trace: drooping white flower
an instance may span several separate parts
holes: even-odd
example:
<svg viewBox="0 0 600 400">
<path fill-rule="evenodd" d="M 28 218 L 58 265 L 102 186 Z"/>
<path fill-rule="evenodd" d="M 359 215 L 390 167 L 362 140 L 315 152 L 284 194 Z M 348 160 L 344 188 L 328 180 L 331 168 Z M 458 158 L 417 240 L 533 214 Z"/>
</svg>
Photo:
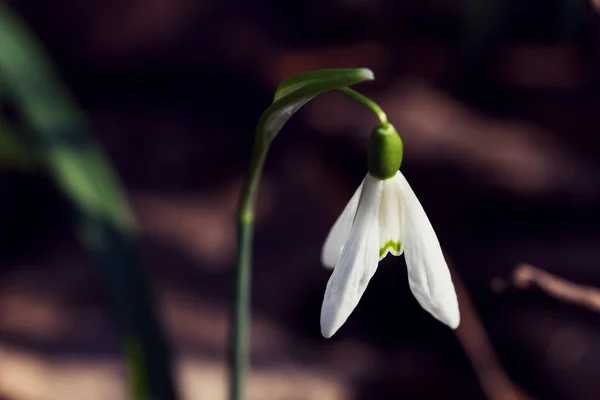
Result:
<svg viewBox="0 0 600 400">
<path fill-rule="evenodd" d="M 334 269 L 327 285 L 321 312 L 321 330 L 324 337 L 329 338 L 342 326 L 357 305 L 376 269 L 379 261 L 389 253 L 398 256 L 404 253 L 408 272 L 409 287 L 421 306 L 439 320 L 454 329 L 458 327 L 460 320 L 457 298 L 450 274 L 435 232 L 422 206 L 402 173 L 398 170 L 402 157 L 402 144 L 394 128 L 388 124 L 375 129 L 369 142 L 369 172 L 333 226 L 325 242 L 322 253 L 322 263 L 327 267 Z"/>
</svg>

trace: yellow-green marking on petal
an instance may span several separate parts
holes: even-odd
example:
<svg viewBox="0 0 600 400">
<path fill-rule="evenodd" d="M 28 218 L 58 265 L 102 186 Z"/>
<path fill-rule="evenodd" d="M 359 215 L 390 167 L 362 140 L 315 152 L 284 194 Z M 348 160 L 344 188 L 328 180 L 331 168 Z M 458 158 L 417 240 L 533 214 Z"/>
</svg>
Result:
<svg viewBox="0 0 600 400">
<path fill-rule="evenodd" d="M 398 242 L 393 240 L 389 240 L 380 248 L 379 252 L 379 256 L 380 258 L 384 256 L 388 250 L 392 250 L 395 253 L 399 253 L 401 248 L 401 242 Z"/>
</svg>

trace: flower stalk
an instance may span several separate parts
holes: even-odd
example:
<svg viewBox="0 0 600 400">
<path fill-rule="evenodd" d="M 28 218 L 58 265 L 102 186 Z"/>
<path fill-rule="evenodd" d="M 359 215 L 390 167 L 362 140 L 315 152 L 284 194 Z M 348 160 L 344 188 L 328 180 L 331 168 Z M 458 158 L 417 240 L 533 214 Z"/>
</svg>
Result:
<svg viewBox="0 0 600 400">
<path fill-rule="evenodd" d="M 237 239 L 236 268 L 234 284 L 234 299 L 231 312 L 231 329 L 229 343 L 229 388 L 230 400 L 244 400 L 245 380 L 249 364 L 249 332 L 251 309 L 252 245 L 256 203 L 258 188 L 263 167 L 271 143 L 291 116 L 306 103 L 321 93 L 332 90 L 338 90 L 365 105 L 376 113 L 380 119 L 387 121 L 385 114 L 374 102 L 346 86 L 375 78 L 369 69 L 360 69 L 338 69 L 315 71 L 292 76 L 282 81 L 276 91 L 273 104 L 264 112 L 259 120 L 250 165 L 239 200 L 237 214 Z"/>
<path fill-rule="evenodd" d="M 348 87 L 343 87 L 338 89 L 338 91 L 344 94 L 352 99 L 357 101 L 374 112 L 380 121 L 381 124 L 385 124 L 388 122 L 387 115 L 379 105 L 369 98 L 354 90 Z"/>
</svg>

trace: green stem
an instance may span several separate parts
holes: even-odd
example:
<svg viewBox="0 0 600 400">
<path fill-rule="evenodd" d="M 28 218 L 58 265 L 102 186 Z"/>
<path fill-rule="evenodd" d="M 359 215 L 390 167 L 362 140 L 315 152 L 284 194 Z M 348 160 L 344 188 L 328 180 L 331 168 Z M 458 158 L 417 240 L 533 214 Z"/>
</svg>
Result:
<svg viewBox="0 0 600 400">
<path fill-rule="evenodd" d="M 349 97 L 359 102 L 365 106 L 373 111 L 377 116 L 382 124 L 388 123 L 387 116 L 380 106 L 372 100 L 358 92 L 348 87 L 342 87 L 337 90 Z"/>
<path fill-rule="evenodd" d="M 251 270 L 253 222 L 240 219 L 238 222 L 238 250 L 237 259 L 238 267 L 235 285 L 233 324 L 232 350 L 230 363 L 233 367 L 230 373 L 230 398 L 233 400 L 239 400 L 245 398 L 244 393 L 244 384 L 249 362 L 249 341 L 251 282 Z"/>
<path fill-rule="evenodd" d="M 234 290 L 234 299 L 232 315 L 232 328 L 230 340 L 230 400 L 244 400 L 244 384 L 249 362 L 249 337 L 251 292 L 252 252 L 252 242 L 254 223 L 254 207 L 262 169 L 268 150 L 269 145 L 261 145 L 258 140 L 255 144 L 249 170 L 239 202 L 237 228 L 237 266 Z"/>
<path fill-rule="evenodd" d="M 237 240 L 236 275 L 234 289 L 234 302 L 232 306 L 231 319 L 232 328 L 230 332 L 229 376 L 230 400 L 244 400 L 244 384 L 249 362 L 249 339 L 251 292 L 252 258 L 252 242 L 254 223 L 254 211 L 261 174 L 271 141 L 279 131 L 292 113 L 300 107 L 294 108 L 290 105 L 304 104 L 307 100 L 324 91 L 336 89 L 356 100 L 375 112 L 382 123 L 387 122 L 387 117 L 380 107 L 371 100 L 357 92 L 344 86 L 334 86 L 329 81 L 325 84 L 320 83 L 310 88 L 310 95 L 288 94 L 279 98 L 260 118 L 248 175 L 245 180 L 239 202 L 237 217 Z M 280 116 L 284 121 L 277 124 L 270 119 L 281 109 L 287 110 L 287 118 Z"/>
</svg>

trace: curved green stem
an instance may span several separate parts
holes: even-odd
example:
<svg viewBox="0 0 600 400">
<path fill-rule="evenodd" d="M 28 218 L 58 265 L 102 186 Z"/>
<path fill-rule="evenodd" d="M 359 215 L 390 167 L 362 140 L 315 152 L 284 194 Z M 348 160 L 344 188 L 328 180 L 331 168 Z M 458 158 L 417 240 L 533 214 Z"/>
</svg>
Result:
<svg viewBox="0 0 600 400">
<path fill-rule="evenodd" d="M 294 113 L 307 102 L 319 94 L 331 90 L 343 88 L 346 94 L 347 85 L 374 79 L 372 71 L 365 69 L 339 69 L 331 70 L 314 71 L 290 77 L 280 83 L 275 95 L 274 102 L 259 119 L 249 171 L 240 196 L 237 215 L 237 236 L 236 275 L 234 289 L 234 300 L 231 312 L 231 320 L 229 366 L 230 373 L 229 378 L 230 400 L 244 400 L 244 382 L 249 363 L 249 338 L 251 291 L 252 253 L 252 242 L 254 222 L 254 211 L 262 169 L 271 143 L 283 126 Z M 371 109 L 378 109 L 380 118 L 386 116 L 377 105 L 360 94 L 350 97 L 367 99 L 361 102 Z"/>
<path fill-rule="evenodd" d="M 337 90 L 349 97 L 359 102 L 365 106 L 373 111 L 377 116 L 382 124 L 384 124 L 388 122 L 386 113 L 381 109 L 381 107 L 372 100 L 358 92 L 348 87 L 342 87 Z"/>
</svg>

